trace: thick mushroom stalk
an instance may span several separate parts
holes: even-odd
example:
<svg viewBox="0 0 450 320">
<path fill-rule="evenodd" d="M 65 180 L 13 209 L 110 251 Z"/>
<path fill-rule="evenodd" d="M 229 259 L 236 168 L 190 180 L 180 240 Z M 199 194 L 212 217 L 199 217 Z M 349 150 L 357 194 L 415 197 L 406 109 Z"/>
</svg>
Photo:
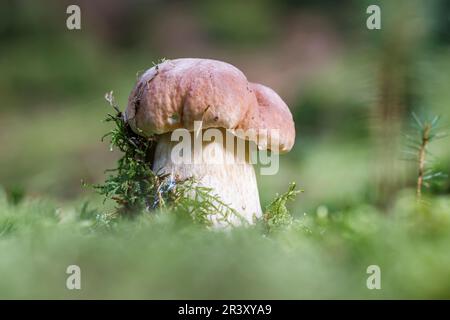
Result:
<svg viewBox="0 0 450 320">
<path fill-rule="evenodd" d="M 156 172 L 168 173 L 182 180 L 194 178 L 199 185 L 211 188 L 214 195 L 219 197 L 222 202 L 236 211 L 237 215 L 231 211 L 227 221 L 222 221 L 223 217 L 215 216 L 208 217 L 215 226 L 239 225 L 246 221 L 251 225 L 256 218 L 260 218 L 262 214 L 256 178 L 253 166 L 249 161 L 248 151 L 242 153 L 227 147 L 224 141 L 200 141 L 201 148 L 195 147 L 193 142 L 190 147 L 192 151 L 190 158 L 194 161 L 178 161 L 176 157 L 178 141 L 171 141 L 171 132 L 158 136 L 152 169 Z M 195 141 L 195 133 L 191 132 L 190 137 Z M 228 139 L 239 139 L 228 134 Z"/>
<path fill-rule="evenodd" d="M 152 170 L 171 174 L 180 179 L 194 178 L 202 185 L 213 189 L 212 192 L 248 222 L 251 223 L 262 214 L 255 174 L 253 167 L 256 149 L 263 150 L 270 150 L 282 153 L 288 152 L 292 148 L 295 138 L 295 127 L 289 108 L 273 90 L 263 85 L 250 83 L 241 71 L 228 63 L 214 60 L 185 58 L 165 61 L 146 71 L 138 80 L 130 95 L 125 115 L 130 127 L 139 135 L 156 137 L 157 141 Z M 193 161 L 175 161 L 179 139 L 170 139 L 177 130 L 184 130 L 191 138 L 192 148 L 182 154 L 192 156 Z M 224 133 L 223 139 L 202 139 L 207 130 L 214 130 Z M 226 147 L 229 140 L 246 141 L 245 149 Z M 230 214 L 228 224 L 240 224 L 241 218 Z M 218 217 L 210 217 L 216 226 L 222 224 L 218 222 Z M 197 130 L 195 126 L 196 122 L 201 122 L 201 130 Z M 200 135 L 200 143 L 195 144 Z"/>
</svg>

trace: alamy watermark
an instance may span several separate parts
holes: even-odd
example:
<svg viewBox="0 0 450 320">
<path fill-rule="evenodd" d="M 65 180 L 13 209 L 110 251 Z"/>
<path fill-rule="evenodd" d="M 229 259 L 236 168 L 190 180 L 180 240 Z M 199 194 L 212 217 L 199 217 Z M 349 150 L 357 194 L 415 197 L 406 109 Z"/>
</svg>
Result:
<svg viewBox="0 0 450 320">
<path fill-rule="evenodd" d="M 367 18 L 366 23 L 366 25 L 369 30 L 380 30 L 381 28 L 381 10 L 379 6 L 377 5 L 371 5 L 367 7 L 366 13 L 371 15 Z"/>
<path fill-rule="evenodd" d="M 377 265 L 369 265 L 366 270 L 366 273 L 371 275 L 367 278 L 366 283 L 366 285 L 369 290 L 371 290 L 375 289 L 380 290 L 381 288 L 381 270 L 379 266 Z"/>
<path fill-rule="evenodd" d="M 81 290 L 81 270 L 79 266 L 77 265 L 69 265 L 66 270 L 66 274 L 70 275 L 66 278 L 66 288 L 69 290 Z"/>
<path fill-rule="evenodd" d="M 72 30 L 80 30 L 81 28 L 81 10 L 79 6 L 77 5 L 69 5 L 66 10 L 66 13 L 70 15 L 67 17 L 66 22 L 67 29 Z"/>
<path fill-rule="evenodd" d="M 279 169 L 279 129 L 261 130 L 223 129 L 213 128 L 202 129 L 202 121 L 195 121 L 193 132 L 183 128 L 176 129 L 171 134 L 170 140 L 176 143 L 171 152 L 171 161 L 175 164 L 194 165 L 201 164 L 227 165 L 234 164 L 261 164 L 260 173 L 263 175 L 273 175 L 277 173 Z M 207 153 L 203 151 L 209 143 L 214 143 L 217 148 L 210 148 Z"/>
</svg>

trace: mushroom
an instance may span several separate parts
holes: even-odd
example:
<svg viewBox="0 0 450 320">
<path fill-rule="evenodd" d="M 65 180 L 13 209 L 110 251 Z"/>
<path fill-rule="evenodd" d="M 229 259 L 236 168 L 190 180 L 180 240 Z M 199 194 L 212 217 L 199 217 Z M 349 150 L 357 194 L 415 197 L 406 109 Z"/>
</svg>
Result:
<svg viewBox="0 0 450 320">
<path fill-rule="evenodd" d="M 260 84 L 250 83 L 241 71 L 228 63 L 207 59 L 182 58 L 184 59 L 167 60 L 147 70 L 138 80 L 129 97 L 125 118 L 134 132 L 140 135 L 157 137 L 152 168 L 155 172 L 169 173 L 181 179 L 194 178 L 200 185 L 212 188 L 214 192 L 221 200 L 239 213 L 241 218 L 232 215 L 227 222 L 236 225 L 242 222 L 241 217 L 251 223 L 262 214 L 254 168 L 250 160 L 252 156 L 251 150 L 257 149 L 280 153 L 288 152 L 292 148 L 295 138 L 295 130 L 292 116 L 286 104 L 273 90 Z M 201 136 L 201 149 L 193 148 L 192 155 L 193 159 L 208 159 L 191 163 L 178 163 L 171 156 L 178 142 L 171 139 L 172 132 L 181 128 L 189 130 L 193 143 Z M 223 134 L 225 140 L 234 139 L 235 145 L 243 141 L 248 151 L 243 154 L 227 147 L 224 142 L 217 139 L 204 139 L 202 133 L 209 128 L 215 128 Z M 222 225 L 214 217 L 210 217 L 215 225 Z M 196 121 L 201 121 L 201 130 L 195 127 Z M 224 157 L 231 157 L 234 161 L 223 162 Z"/>
</svg>

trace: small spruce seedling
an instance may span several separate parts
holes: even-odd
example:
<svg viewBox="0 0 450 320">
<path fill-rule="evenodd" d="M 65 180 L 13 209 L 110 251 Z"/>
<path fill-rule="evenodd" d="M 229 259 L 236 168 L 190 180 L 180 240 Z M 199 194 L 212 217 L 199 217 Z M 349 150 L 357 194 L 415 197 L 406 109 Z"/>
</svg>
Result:
<svg viewBox="0 0 450 320">
<path fill-rule="evenodd" d="M 441 127 L 439 125 L 440 117 L 436 116 L 430 119 L 417 116 L 413 111 L 412 115 L 413 119 L 413 125 L 414 133 L 404 135 L 407 141 L 405 153 L 409 154 L 407 160 L 413 160 L 417 165 L 417 174 L 416 191 L 417 199 L 421 199 L 423 187 L 429 187 L 431 181 L 437 179 L 447 176 L 442 172 L 433 170 L 432 163 L 434 157 L 429 150 L 429 147 L 432 142 L 438 139 L 446 137 L 447 133 L 441 131 Z"/>
</svg>

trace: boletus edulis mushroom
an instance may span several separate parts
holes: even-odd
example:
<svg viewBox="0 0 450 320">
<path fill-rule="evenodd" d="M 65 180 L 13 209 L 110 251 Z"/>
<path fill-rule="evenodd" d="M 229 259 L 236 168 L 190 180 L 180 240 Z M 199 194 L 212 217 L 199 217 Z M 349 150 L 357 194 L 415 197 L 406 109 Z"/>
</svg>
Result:
<svg viewBox="0 0 450 320">
<path fill-rule="evenodd" d="M 168 173 L 180 179 L 194 178 L 200 185 L 208 187 L 226 203 L 250 223 L 262 215 L 256 178 L 255 174 L 252 150 L 261 152 L 266 150 L 276 154 L 288 152 L 293 146 L 295 138 L 295 131 L 293 119 L 288 107 L 275 91 L 263 85 L 249 82 L 246 77 L 239 69 L 225 62 L 207 59 L 183 58 L 184 59 L 166 60 L 146 71 L 138 80 L 129 97 L 125 118 L 134 132 L 140 135 L 157 138 L 152 168 L 155 172 Z M 189 147 L 181 152 L 190 152 L 190 161 L 175 161 L 174 154 L 181 140 L 172 134 L 181 128 L 190 135 Z M 239 224 L 242 220 L 237 217 L 230 217 L 231 224 Z M 237 146 L 245 146 L 246 152 L 239 152 Z M 214 134 L 207 134 L 206 130 L 215 128 Z M 226 145 L 232 139 L 232 148 Z M 217 133 L 222 134 L 223 138 L 218 139 Z"/>
</svg>

